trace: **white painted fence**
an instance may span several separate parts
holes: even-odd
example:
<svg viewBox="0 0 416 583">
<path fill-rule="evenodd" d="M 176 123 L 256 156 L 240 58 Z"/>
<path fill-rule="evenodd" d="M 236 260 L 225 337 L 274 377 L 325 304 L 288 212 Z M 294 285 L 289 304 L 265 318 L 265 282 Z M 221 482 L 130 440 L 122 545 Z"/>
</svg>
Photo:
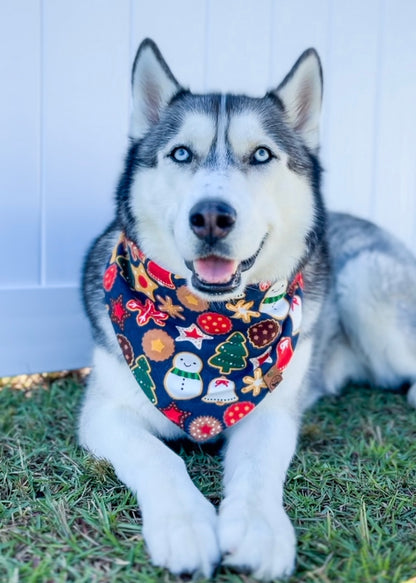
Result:
<svg viewBox="0 0 416 583">
<path fill-rule="evenodd" d="M 91 336 L 79 302 L 79 274 L 85 248 L 111 218 L 113 194 L 127 141 L 130 65 L 139 41 L 147 35 L 156 40 L 178 79 L 196 91 L 211 89 L 251 92 L 258 95 L 279 82 L 301 52 L 309 46 L 315 46 L 322 56 L 325 80 L 322 156 L 326 172 L 325 191 L 329 206 L 369 217 L 396 232 L 411 248 L 416 249 L 416 63 L 416 0 L 108 0 L 0 0 L 0 232 L 1 258 L 0 281 L 0 375 L 80 367 L 90 363 Z"/>
</svg>

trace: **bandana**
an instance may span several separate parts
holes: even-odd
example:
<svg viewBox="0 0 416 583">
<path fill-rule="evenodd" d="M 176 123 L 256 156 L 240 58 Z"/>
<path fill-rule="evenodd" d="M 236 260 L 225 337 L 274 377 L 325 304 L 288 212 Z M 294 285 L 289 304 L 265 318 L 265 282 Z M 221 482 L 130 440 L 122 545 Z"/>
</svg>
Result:
<svg viewBox="0 0 416 583">
<path fill-rule="evenodd" d="M 282 380 L 282 373 L 290 361 L 299 337 L 302 306 L 303 277 L 299 273 L 290 284 L 286 280 L 273 283 L 265 282 L 248 287 L 238 298 L 225 302 L 208 302 L 190 291 L 184 278 L 173 274 L 147 258 L 135 244 L 122 233 L 105 270 L 103 285 L 108 313 L 125 359 L 141 389 L 153 404 L 170 420 L 196 440 L 201 442 L 211 439 L 249 414 Z"/>
</svg>

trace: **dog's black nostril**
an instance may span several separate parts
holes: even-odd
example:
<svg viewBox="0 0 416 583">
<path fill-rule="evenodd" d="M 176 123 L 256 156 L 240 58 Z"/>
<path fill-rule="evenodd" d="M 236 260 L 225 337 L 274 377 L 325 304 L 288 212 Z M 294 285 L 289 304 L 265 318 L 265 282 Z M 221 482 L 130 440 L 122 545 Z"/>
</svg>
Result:
<svg viewBox="0 0 416 583">
<path fill-rule="evenodd" d="M 227 236 L 235 224 L 237 216 L 235 209 L 225 202 L 218 200 L 206 200 L 198 203 L 192 208 L 189 216 L 189 220 L 191 228 L 197 237 L 213 244 L 218 240 Z"/>
<path fill-rule="evenodd" d="M 204 216 L 200 213 L 196 213 L 190 216 L 190 222 L 193 227 L 202 227 L 205 225 L 205 221 Z"/>
<path fill-rule="evenodd" d="M 232 215 L 222 214 L 224 215 L 219 215 L 217 218 L 217 226 L 222 229 L 231 229 L 235 221 L 235 217 L 231 216 Z"/>
</svg>

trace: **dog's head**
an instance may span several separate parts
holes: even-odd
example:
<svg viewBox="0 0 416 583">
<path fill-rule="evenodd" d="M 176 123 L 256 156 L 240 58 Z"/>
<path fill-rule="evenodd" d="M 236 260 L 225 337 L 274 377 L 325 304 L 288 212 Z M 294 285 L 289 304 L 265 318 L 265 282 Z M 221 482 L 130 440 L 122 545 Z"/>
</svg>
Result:
<svg viewBox="0 0 416 583">
<path fill-rule="evenodd" d="M 132 72 L 133 104 L 130 135 L 131 145 L 118 192 L 118 217 L 128 235 L 138 243 L 145 254 L 170 271 L 187 278 L 192 290 L 210 300 L 222 300 L 238 295 L 246 286 L 260 281 L 289 278 L 301 267 L 320 237 L 319 211 L 323 205 L 319 193 L 318 132 L 322 90 L 322 77 L 319 57 L 313 49 L 305 51 L 278 88 L 261 98 L 223 94 L 194 95 L 176 81 L 153 41 L 145 40 L 139 48 Z"/>
</svg>

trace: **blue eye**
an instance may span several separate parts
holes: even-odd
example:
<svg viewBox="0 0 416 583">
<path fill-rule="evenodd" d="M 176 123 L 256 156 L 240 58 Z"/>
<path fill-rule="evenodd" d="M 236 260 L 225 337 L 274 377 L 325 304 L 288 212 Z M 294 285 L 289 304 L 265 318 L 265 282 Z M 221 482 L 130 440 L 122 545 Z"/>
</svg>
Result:
<svg viewBox="0 0 416 583">
<path fill-rule="evenodd" d="M 251 159 L 251 163 L 254 164 L 263 164 L 268 162 L 274 157 L 270 150 L 268 148 L 264 147 L 260 147 L 256 149 L 252 155 Z"/>
<path fill-rule="evenodd" d="M 175 148 L 174 148 L 170 154 L 169 156 L 176 162 L 181 163 L 189 163 L 191 162 L 193 158 L 193 154 L 192 153 L 187 147 L 183 146 L 179 146 Z"/>
</svg>

